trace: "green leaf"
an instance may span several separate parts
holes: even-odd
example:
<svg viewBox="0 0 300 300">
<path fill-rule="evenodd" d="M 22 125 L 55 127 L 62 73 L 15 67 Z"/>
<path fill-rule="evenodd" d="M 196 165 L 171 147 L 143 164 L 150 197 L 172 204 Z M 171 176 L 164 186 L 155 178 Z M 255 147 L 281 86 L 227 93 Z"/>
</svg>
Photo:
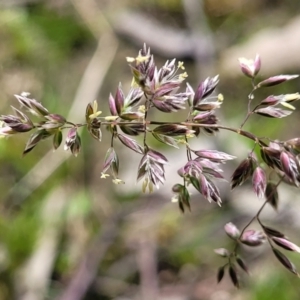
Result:
<svg viewBox="0 0 300 300">
<path fill-rule="evenodd" d="M 57 130 L 53 137 L 53 146 L 55 150 L 61 145 L 62 139 L 62 132 L 59 130 Z"/>
<path fill-rule="evenodd" d="M 173 138 L 163 135 L 152 132 L 153 137 L 160 142 L 178 149 L 179 148 L 177 144 L 177 140 Z"/>
</svg>

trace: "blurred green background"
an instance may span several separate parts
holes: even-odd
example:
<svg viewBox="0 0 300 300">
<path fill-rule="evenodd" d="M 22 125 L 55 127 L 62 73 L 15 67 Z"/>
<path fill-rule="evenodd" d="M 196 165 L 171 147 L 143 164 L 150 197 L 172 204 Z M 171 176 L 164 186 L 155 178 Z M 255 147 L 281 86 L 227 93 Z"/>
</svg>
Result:
<svg viewBox="0 0 300 300">
<path fill-rule="evenodd" d="M 235 290 L 227 276 L 217 286 L 216 273 L 224 261 L 213 253 L 214 248 L 233 246 L 224 233 L 223 226 L 231 220 L 241 227 L 249 221 L 262 203 L 251 192 L 250 184 L 231 193 L 226 182 L 220 185 L 224 201 L 222 208 L 207 203 L 197 195 L 192 200 L 192 213 L 181 214 L 176 204 L 171 202 L 171 185 L 177 181 L 176 171 L 185 161 L 184 147 L 175 152 L 155 143 L 170 160 L 166 186 L 151 195 L 140 194 L 140 184 L 135 185 L 136 169 L 140 156 L 120 147 L 121 178 L 128 184 L 120 187 L 113 185 L 109 179 L 99 179 L 104 157 L 109 144 L 109 136 L 104 133 L 103 140 L 100 144 L 82 130 L 82 151 L 78 157 L 72 157 L 61 149 L 52 152 L 50 140 L 43 142 L 24 158 L 21 154 L 28 138 L 27 134 L 0 140 L 0 206 L 0 300 L 12 299 L 25 300 L 60 299 L 65 300 L 124 299 L 160 300 L 299 299 L 300 280 L 284 269 L 274 257 L 267 244 L 257 248 L 244 248 L 241 253 L 251 272 L 251 277 L 241 273 L 242 290 Z M 218 116 L 223 124 L 238 127 L 245 116 L 251 84 L 239 71 L 238 57 L 254 58 L 257 52 L 262 56 L 261 76 L 300 73 L 300 2 L 292 0 L 281 1 L 273 0 L 122 0 L 0 0 L 0 114 L 11 114 L 10 105 L 19 106 L 13 95 L 27 91 L 51 111 L 68 116 L 68 120 L 79 123 L 84 121 L 85 106 L 96 98 L 104 115 L 108 113 L 107 101 L 110 92 L 114 94 L 119 81 L 127 92 L 132 78 L 125 56 L 135 57 L 145 41 L 150 46 L 158 65 L 174 57 L 185 62 L 189 83 L 195 88 L 200 80 L 220 73 L 219 91 L 226 97 Z M 290 187 L 281 187 L 278 214 L 268 207 L 262 217 L 265 223 L 283 231 L 296 243 L 300 244 L 299 200 L 298 191 Z M 296 111 L 290 118 L 277 120 L 254 116 L 244 127 L 260 136 L 282 139 L 299 137 L 299 112 Z M 199 148 L 215 148 L 238 156 L 237 160 L 226 167 L 225 177 L 229 180 L 234 169 L 252 147 L 252 143 L 231 133 L 221 132 L 216 138 L 201 136 L 193 144 Z M 293 93 L 299 91 L 299 79 L 261 92 L 256 96 L 258 101 L 271 94 Z M 291 252 L 289 256 L 300 269 L 300 256 Z M 184 114 L 167 115 L 168 120 L 184 120 Z"/>
</svg>

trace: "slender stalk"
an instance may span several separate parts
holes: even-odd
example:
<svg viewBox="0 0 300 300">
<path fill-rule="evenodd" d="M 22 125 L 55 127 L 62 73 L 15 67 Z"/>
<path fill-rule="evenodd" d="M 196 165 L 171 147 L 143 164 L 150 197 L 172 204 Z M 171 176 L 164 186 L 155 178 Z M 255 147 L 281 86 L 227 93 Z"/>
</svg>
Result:
<svg viewBox="0 0 300 300">
<path fill-rule="evenodd" d="M 242 128 L 245 124 L 246 122 L 252 114 L 254 112 L 251 111 L 247 113 L 246 117 L 240 126 L 240 129 L 242 129 Z M 249 102 L 250 104 L 250 101 Z"/>
<path fill-rule="evenodd" d="M 251 83 L 253 88 L 249 95 L 248 96 L 248 101 L 247 114 L 244 120 L 240 126 L 240 129 L 242 129 L 242 128 L 245 124 L 249 118 L 253 113 L 254 111 L 257 107 L 257 106 L 253 109 L 251 111 L 251 105 L 252 101 L 254 98 L 254 92 L 256 89 L 254 78 L 253 77 Z"/>
<path fill-rule="evenodd" d="M 188 144 L 188 138 L 186 134 L 185 136 L 186 148 L 186 152 L 188 161 L 192 160 L 192 156 L 191 151 Z M 192 110 L 191 112 L 191 108 L 190 108 L 187 118 L 185 122 L 189 122 L 191 116 Z"/>
<path fill-rule="evenodd" d="M 147 125 L 172 125 L 170 124 L 189 126 L 205 128 L 214 128 L 221 129 L 233 132 L 245 137 L 254 141 L 261 146 L 267 146 L 260 138 L 251 133 L 247 131 L 235 128 L 225 126 L 217 124 L 202 124 L 190 122 L 171 122 L 153 121 L 149 121 L 145 120 L 144 122 L 135 122 L 134 124 Z M 102 125 L 114 125 L 119 126 L 133 124 L 132 122 L 130 121 L 115 121 L 111 122 L 102 122 Z M 144 143 L 145 141 L 145 135 L 147 134 L 144 134 Z"/>
<path fill-rule="evenodd" d="M 75 127 L 80 127 L 81 124 L 76 124 L 72 122 L 68 121 L 66 121 L 66 124 L 71 125 Z"/>
<path fill-rule="evenodd" d="M 147 124 L 148 124 L 147 120 L 148 110 L 149 112 L 151 102 L 150 101 L 145 94 L 146 99 L 145 104 L 145 111 L 143 123 L 144 125 L 144 136 L 143 140 L 144 150 L 145 150 L 145 152 L 148 147 L 146 143 L 147 133 Z"/>
<path fill-rule="evenodd" d="M 188 139 L 186 135 L 185 136 L 186 148 L 186 152 L 188 161 L 192 160 L 191 150 L 190 149 L 188 145 Z"/>
<path fill-rule="evenodd" d="M 248 112 L 245 119 L 244 120 L 240 126 L 240 129 L 242 129 L 242 128 L 245 124 L 249 118 L 260 105 L 255 106 L 251 111 L 250 105 L 252 100 L 253 99 L 249 100 L 248 107 Z"/>
<path fill-rule="evenodd" d="M 215 128 L 230 131 L 245 137 L 252 140 L 261 146 L 267 147 L 266 146 L 268 145 L 262 141 L 262 138 L 258 137 L 250 132 L 244 130 L 217 124 L 203 124 L 195 123 L 187 121 L 183 122 L 172 122 L 154 121 L 146 120 L 147 114 L 147 109 L 145 113 L 145 118 L 143 122 L 134 122 L 135 123 L 134 124 L 141 125 L 145 125 L 144 139 L 143 141 L 146 146 L 146 129 L 147 125 L 170 125 L 174 124 L 177 125 L 181 125 L 193 127 L 208 128 Z M 121 126 L 126 125 L 133 124 L 133 123 L 132 121 L 121 121 L 115 120 L 117 121 L 105 121 L 101 123 L 101 124 L 105 126 L 108 125 Z M 74 124 L 74 126 L 78 127 L 82 127 L 87 126 L 87 123 L 83 123 L 81 124 Z M 68 122 L 68 124 L 72 124 L 74 123 Z M 63 129 L 66 128 L 70 128 L 68 127 L 64 127 Z"/>
<path fill-rule="evenodd" d="M 111 136 L 111 148 L 113 148 L 114 144 L 114 131 Z"/>
<path fill-rule="evenodd" d="M 232 253 L 235 255 L 236 253 L 237 248 L 239 244 L 241 238 L 246 229 L 255 221 L 253 220 L 257 220 L 260 225 L 262 228 L 263 230 L 263 225 L 260 220 L 259 217 L 264 208 L 268 202 L 268 199 L 266 199 L 260 208 L 257 212 L 246 225 L 242 230 L 238 239 L 235 245 L 234 249 Z M 283 178 L 282 176 L 275 186 L 271 194 L 269 195 L 272 195 L 275 191 L 275 190 L 280 184 L 283 180 L 284 176 Z"/>
</svg>

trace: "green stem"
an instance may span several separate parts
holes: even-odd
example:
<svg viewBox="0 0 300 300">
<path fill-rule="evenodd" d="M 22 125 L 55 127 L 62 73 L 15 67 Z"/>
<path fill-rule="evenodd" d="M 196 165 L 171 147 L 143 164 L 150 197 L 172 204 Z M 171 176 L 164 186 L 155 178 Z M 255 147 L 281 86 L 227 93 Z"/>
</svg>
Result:
<svg viewBox="0 0 300 300">
<path fill-rule="evenodd" d="M 206 128 L 214 128 L 221 129 L 233 132 L 245 137 L 254 141 L 261 146 L 263 146 L 267 147 L 268 145 L 265 143 L 259 138 L 253 134 L 247 131 L 230 127 L 225 126 L 217 124 L 203 124 L 188 122 L 173 122 L 151 121 L 147 121 L 147 120 L 143 122 L 135 122 L 134 124 L 153 125 L 173 125 L 171 124 L 180 125 L 197 127 Z M 111 122 L 102 122 L 102 125 L 110 125 L 112 124 L 118 126 L 133 124 L 133 122 L 129 121 L 125 121 L 117 122 L 119 121 L 115 121 Z"/>
<path fill-rule="evenodd" d="M 254 98 L 254 91 L 256 90 L 255 86 L 255 82 L 253 77 L 251 83 L 253 88 L 252 90 L 248 96 L 248 103 L 247 114 L 244 120 L 240 126 L 240 129 L 242 129 L 242 128 L 245 124 L 249 118 L 253 113 L 257 107 L 257 106 L 253 109 L 251 111 L 251 105 L 252 101 Z"/>
<path fill-rule="evenodd" d="M 247 224 L 243 229 L 241 232 L 239 237 L 235 245 L 234 249 L 232 253 L 235 255 L 236 255 L 236 251 L 241 238 L 246 229 L 252 224 L 254 220 L 257 220 L 260 225 L 262 228 L 263 230 L 263 225 L 260 220 L 259 217 L 262 211 L 268 202 L 268 199 L 266 199 L 262 206 L 260 208 L 257 212 Z M 282 176 L 275 186 L 270 196 L 275 192 L 275 190 L 280 184 L 283 180 L 284 176 L 283 178 Z"/>
<path fill-rule="evenodd" d="M 225 126 L 217 124 L 202 124 L 190 122 L 174 122 L 152 121 L 148 121 L 146 120 L 147 114 L 147 110 L 146 108 L 145 117 L 145 118 L 143 122 L 121 121 L 116 120 L 114 121 L 105 121 L 101 123 L 101 124 L 105 126 L 108 125 L 120 126 L 124 125 L 135 124 L 144 125 L 146 130 L 147 125 L 173 125 L 171 124 L 180 125 L 194 127 L 208 128 L 212 128 L 221 129 L 233 132 L 240 135 L 252 140 L 261 146 L 267 147 L 268 145 L 262 141 L 262 139 L 256 136 L 250 132 L 240 129 Z M 73 126 L 80 127 L 87 126 L 87 123 L 78 124 L 74 124 L 70 122 L 68 122 L 68 124 L 72 124 Z M 145 129 L 144 138 L 144 145 L 146 145 L 146 131 Z"/>
<path fill-rule="evenodd" d="M 145 153 L 148 147 L 146 143 L 147 131 L 147 123 L 148 125 L 147 118 L 148 112 L 150 108 L 150 104 L 151 104 L 149 99 L 148 99 L 146 95 L 145 94 L 146 99 L 145 104 L 145 111 L 143 125 L 144 123 L 144 136 L 143 141 L 144 149 Z"/>
</svg>

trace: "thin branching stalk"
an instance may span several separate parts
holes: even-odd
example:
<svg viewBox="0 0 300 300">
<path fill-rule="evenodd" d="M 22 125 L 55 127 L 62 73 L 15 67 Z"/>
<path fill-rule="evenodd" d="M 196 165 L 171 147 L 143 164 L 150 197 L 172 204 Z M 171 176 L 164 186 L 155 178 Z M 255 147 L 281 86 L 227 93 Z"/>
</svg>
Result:
<svg viewBox="0 0 300 300">
<path fill-rule="evenodd" d="M 226 268 L 233 283 L 236 287 L 240 286 L 236 264 L 248 274 L 248 269 L 240 256 L 241 245 L 256 247 L 261 245 L 267 239 L 275 256 L 282 265 L 294 274 L 299 275 L 295 267 L 277 247 L 300 253 L 300 248 L 287 239 L 284 234 L 263 224 L 259 216 L 268 203 L 277 210 L 279 198 L 277 190 L 279 185 L 284 182 L 298 188 L 300 184 L 300 136 L 284 141 L 262 137 L 242 129 L 253 114 L 271 118 L 283 118 L 288 116 L 296 109 L 291 103 L 300 99 L 300 93 L 277 95 L 271 95 L 259 102 L 254 96 L 260 89 L 280 84 L 290 80 L 296 79 L 299 75 L 277 75 L 262 80 L 258 80 L 261 63 L 259 55 L 252 59 L 239 58 L 239 63 L 242 73 L 251 79 L 252 90 L 248 96 L 247 113 L 240 127 L 236 128 L 220 124 L 215 112 L 225 102 L 222 94 L 215 95 L 215 91 L 219 81 L 219 76 L 209 77 L 199 83 L 195 90 L 187 83 L 185 91 L 179 91 L 187 77 L 182 61 L 177 63 L 175 59 L 166 62 L 163 67 L 158 68 L 149 49 L 145 44 L 135 58 L 127 58 L 133 77 L 133 82 L 130 90 L 126 96 L 120 83 L 114 96 L 110 94 L 108 100 L 110 115 L 102 117 L 97 101 L 87 104 L 85 112 L 85 122 L 78 123 L 69 121 L 62 115 L 50 112 L 39 102 L 29 97 L 28 92 L 15 96 L 25 112 L 12 106 L 15 115 L 1 115 L 0 135 L 7 136 L 31 132 L 22 155 L 29 153 L 43 140 L 52 138 L 54 150 L 61 146 L 63 139 L 63 131 L 67 131 L 63 148 L 77 157 L 82 147 L 79 129 L 84 127 L 94 139 L 101 141 L 103 127 L 111 135 L 110 146 L 105 155 L 101 178 L 112 177 L 114 184 L 126 183 L 119 176 L 120 161 L 117 153 L 115 140 L 119 140 L 122 145 L 141 156 L 137 172 L 137 181 L 142 180 L 142 192 L 151 192 L 165 182 L 165 167 L 168 163 L 168 158 L 149 144 L 150 136 L 162 143 L 175 148 L 184 143 L 186 150 L 186 160 L 177 172 L 181 178 L 180 183 L 175 183 L 172 188 L 174 195 L 172 200 L 178 203 L 180 211 L 191 210 L 190 188 L 194 189 L 206 200 L 221 206 L 222 198 L 217 182 L 224 179 L 222 165 L 236 157 L 215 149 L 193 149 L 188 142 L 192 138 L 201 138 L 201 131 L 213 136 L 222 131 L 229 131 L 253 141 L 253 146 L 246 157 L 238 164 L 231 177 L 231 189 L 235 189 L 251 179 L 253 191 L 258 198 L 263 198 L 264 202 L 250 221 L 240 230 L 232 223 L 227 223 L 224 227 L 226 234 L 235 241 L 232 251 L 222 248 L 214 250 L 228 261 L 218 269 L 218 282 L 222 280 Z M 149 110 L 158 110 L 163 113 L 172 113 L 186 108 L 189 108 L 188 115 L 185 121 L 178 120 L 174 121 L 151 120 Z M 255 220 L 260 224 L 262 231 L 248 229 Z M 30 113 L 41 119 L 36 124 L 31 120 Z M 275 184 L 268 173 L 276 175 L 280 180 Z M 138 135 L 142 135 L 142 145 L 134 138 Z M 261 153 L 257 158 L 254 150 Z"/>
</svg>

